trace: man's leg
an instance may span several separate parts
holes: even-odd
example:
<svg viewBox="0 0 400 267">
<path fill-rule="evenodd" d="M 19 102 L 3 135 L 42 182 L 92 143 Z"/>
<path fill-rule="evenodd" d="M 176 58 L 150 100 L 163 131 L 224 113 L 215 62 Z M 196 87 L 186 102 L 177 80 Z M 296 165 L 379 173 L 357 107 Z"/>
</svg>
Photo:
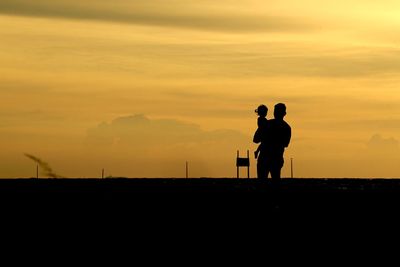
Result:
<svg viewBox="0 0 400 267">
<path fill-rule="evenodd" d="M 261 153 L 260 155 L 257 162 L 257 173 L 258 179 L 267 179 L 268 177 L 269 170 L 267 165 L 268 165 L 266 160 L 265 159 Z"/>
<path fill-rule="evenodd" d="M 264 173 L 265 173 L 265 169 L 264 164 L 261 162 L 260 157 L 257 162 L 257 175 L 258 179 L 263 179 L 265 178 Z"/>
<path fill-rule="evenodd" d="M 273 181 L 279 181 L 281 178 L 281 170 L 284 164 L 284 159 L 279 157 L 280 158 L 273 159 L 271 166 L 271 176 Z"/>
<path fill-rule="evenodd" d="M 272 181 L 279 181 L 281 178 L 281 168 L 276 167 L 272 167 L 274 168 L 271 168 L 271 173 Z"/>
</svg>

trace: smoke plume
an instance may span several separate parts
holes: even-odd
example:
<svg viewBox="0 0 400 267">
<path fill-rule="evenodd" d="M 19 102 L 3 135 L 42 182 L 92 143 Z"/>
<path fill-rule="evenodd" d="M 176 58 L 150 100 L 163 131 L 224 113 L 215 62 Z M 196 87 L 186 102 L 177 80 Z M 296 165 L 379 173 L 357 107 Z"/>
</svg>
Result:
<svg viewBox="0 0 400 267">
<path fill-rule="evenodd" d="M 37 163 L 40 167 L 43 173 L 46 177 L 53 178 L 64 178 L 64 177 L 55 173 L 48 163 L 44 161 L 37 157 L 30 154 L 23 154 L 27 157 Z"/>
</svg>

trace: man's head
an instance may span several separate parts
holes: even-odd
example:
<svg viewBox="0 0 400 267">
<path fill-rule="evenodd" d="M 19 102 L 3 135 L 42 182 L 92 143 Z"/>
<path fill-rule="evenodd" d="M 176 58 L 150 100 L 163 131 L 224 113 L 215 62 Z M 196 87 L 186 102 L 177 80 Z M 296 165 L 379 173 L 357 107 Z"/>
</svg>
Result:
<svg viewBox="0 0 400 267">
<path fill-rule="evenodd" d="M 268 110 L 267 106 L 263 105 L 261 105 L 254 111 L 261 117 L 265 117 L 267 116 Z"/>
<path fill-rule="evenodd" d="M 282 103 L 278 103 L 280 104 L 275 105 L 274 115 L 275 119 L 283 120 L 283 119 L 286 115 L 286 105 Z"/>
</svg>

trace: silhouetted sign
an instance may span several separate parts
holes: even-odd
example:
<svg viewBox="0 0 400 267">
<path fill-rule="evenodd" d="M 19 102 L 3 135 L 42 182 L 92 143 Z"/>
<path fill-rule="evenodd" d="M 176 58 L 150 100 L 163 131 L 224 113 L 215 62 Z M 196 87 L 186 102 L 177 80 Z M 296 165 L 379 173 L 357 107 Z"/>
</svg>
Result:
<svg viewBox="0 0 400 267">
<path fill-rule="evenodd" d="M 240 155 L 239 151 L 237 151 L 237 158 L 236 162 L 237 170 L 237 177 L 239 180 L 239 171 L 240 167 L 247 167 L 247 175 L 250 180 L 250 162 L 249 149 L 247 152 L 247 158 L 241 158 Z"/>
<path fill-rule="evenodd" d="M 250 162 L 249 158 L 237 158 L 237 161 L 236 166 L 239 167 L 248 167 L 250 166 Z"/>
</svg>

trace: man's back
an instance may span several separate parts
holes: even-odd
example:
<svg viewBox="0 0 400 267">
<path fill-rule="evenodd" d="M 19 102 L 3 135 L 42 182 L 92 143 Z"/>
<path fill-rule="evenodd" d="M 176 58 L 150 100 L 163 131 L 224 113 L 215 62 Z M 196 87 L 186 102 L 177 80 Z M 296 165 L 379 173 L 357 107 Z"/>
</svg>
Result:
<svg viewBox="0 0 400 267">
<path fill-rule="evenodd" d="M 267 154 L 279 155 L 283 155 L 285 148 L 288 147 L 291 139 L 291 128 L 288 123 L 283 120 L 271 119 L 268 123 L 268 130 L 264 134 L 264 141 Z"/>
</svg>

